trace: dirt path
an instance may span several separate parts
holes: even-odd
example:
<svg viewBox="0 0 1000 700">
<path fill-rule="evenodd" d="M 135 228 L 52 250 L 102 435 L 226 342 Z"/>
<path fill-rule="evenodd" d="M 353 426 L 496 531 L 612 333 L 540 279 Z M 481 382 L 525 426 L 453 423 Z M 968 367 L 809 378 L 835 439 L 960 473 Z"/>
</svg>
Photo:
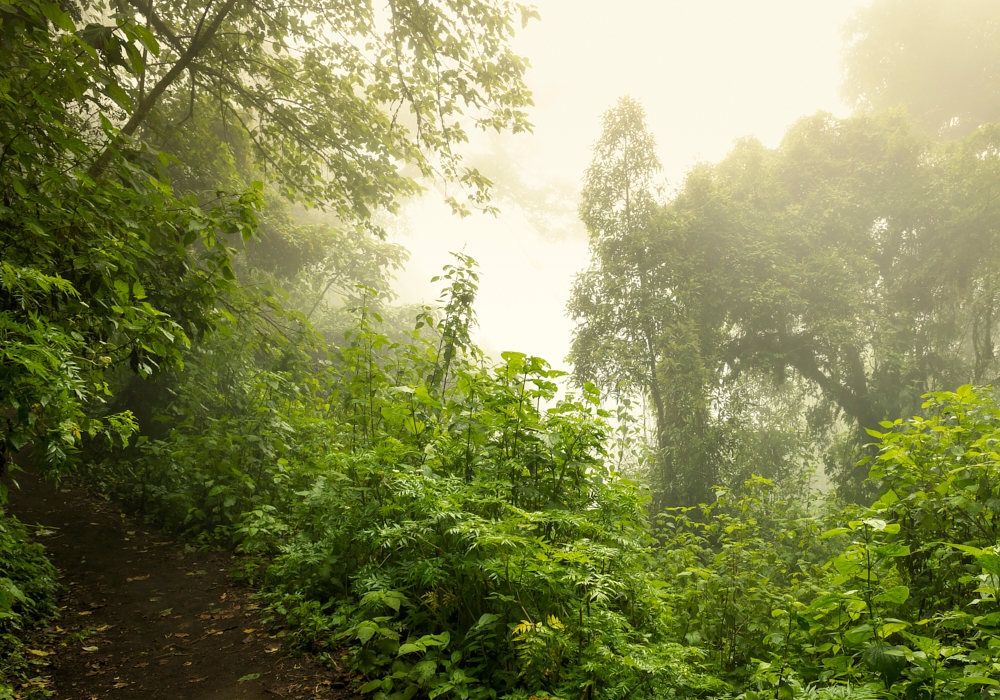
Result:
<svg viewBox="0 0 1000 700">
<path fill-rule="evenodd" d="M 303 698 L 349 698 L 347 676 L 286 655 L 281 647 L 283 631 L 263 624 L 247 589 L 235 586 L 228 576 L 230 561 L 226 555 L 193 552 L 122 516 L 114 506 L 87 494 L 83 489 L 64 484 L 59 488 L 24 473 L 17 475 L 23 490 L 10 489 L 11 511 L 26 524 L 40 527 L 37 539 L 45 545 L 66 589 L 60 599 L 61 617 L 36 638 L 35 649 L 52 654 L 34 659 L 56 697 L 84 700 L 139 698 L 145 700 Z"/>
</svg>

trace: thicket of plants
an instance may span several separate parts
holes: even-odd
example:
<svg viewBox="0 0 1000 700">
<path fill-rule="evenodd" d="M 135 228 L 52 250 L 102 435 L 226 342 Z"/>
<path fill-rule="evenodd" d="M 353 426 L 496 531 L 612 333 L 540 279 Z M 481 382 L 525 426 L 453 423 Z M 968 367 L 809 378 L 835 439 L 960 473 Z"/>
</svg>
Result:
<svg viewBox="0 0 1000 700">
<path fill-rule="evenodd" d="M 32 542 L 26 528 L 15 518 L 0 510 L 0 698 L 11 698 L 11 688 L 5 681 L 9 678 L 18 677 L 28 679 L 35 677 L 31 663 L 35 658 L 25 650 L 22 640 L 24 633 L 51 619 L 56 612 L 55 596 L 59 588 L 57 572 L 45 556 L 43 547 Z"/>
<path fill-rule="evenodd" d="M 988 380 L 995 365 L 996 277 L 990 265 L 996 129 L 987 125 L 961 141 L 940 145 L 903 114 L 805 120 L 774 152 L 746 141 L 722 165 L 697 168 L 672 202 L 657 201 L 655 148 L 633 100 L 609 112 L 586 182 L 582 217 L 590 230 L 595 263 L 580 279 L 571 310 L 580 321 L 571 379 L 528 353 L 489 358 L 472 343 L 478 278 L 474 261 L 461 254 L 444 270 L 438 308 L 400 307 L 385 290 L 406 252 L 385 240 L 377 219 L 421 187 L 405 171 L 465 184 L 468 198 L 452 207 L 490 209 L 487 180 L 458 157 L 466 126 L 525 130 L 525 62 L 508 48 L 515 24 L 535 17 L 534 9 L 503 0 L 391 0 L 387 22 L 367 3 L 318 2 L 280 9 L 257 2 L 63 4 L 17 0 L 0 6 L 0 408 L 3 468 L 20 452 L 49 477 L 72 471 L 148 521 L 209 546 L 233 547 L 272 612 L 292 624 L 294 646 L 322 657 L 346 647 L 359 692 L 379 700 L 421 698 L 613 699 L 682 697 L 986 699 L 1000 686 L 1000 449 L 1000 406 L 990 388 L 935 389 Z M 56 573 L 16 519 L 0 513 L 0 698 L 31 667 L 19 640 L 55 612 Z M 824 458 L 860 504 L 813 492 L 809 468 Z"/>
<path fill-rule="evenodd" d="M 717 492 L 709 505 L 668 509 L 650 520 L 648 491 L 626 474 L 636 447 L 627 423 L 602 410 L 594 388 L 558 399 L 554 373 L 542 360 L 512 352 L 491 363 L 467 341 L 476 276 L 467 259 L 448 269 L 444 311 L 407 334 L 387 327 L 368 306 L 360 306 L 345 342 L 317 364 L 314 356 L 300 368 L 262 367 L 260 350 L 244 343 L 252 362 L 206 351 L 177 376 L 164 418 L 172 427 L 161 439 L 141 441 L 130 460 L 116 454 L 90 474 L 148 516 L 197 538 L 236 545 L 273 612 L 293 624 L 293 644 L 322 656 L 346 645 L 361 691 L 379 698 L 438 697 L 799 697 L 891 696 L 957 698 L 987 695 L 997 686 L 999 558 L 995 523 L 1000 514 L 1000 408 L 989 389 L 928 394 L 920 417 L 885 423 L 871 467 L 870 487 L 881 495 L 870 507 L 840 504 L 793 482 L 777 484 L 760 476 Z"/>
</svg>

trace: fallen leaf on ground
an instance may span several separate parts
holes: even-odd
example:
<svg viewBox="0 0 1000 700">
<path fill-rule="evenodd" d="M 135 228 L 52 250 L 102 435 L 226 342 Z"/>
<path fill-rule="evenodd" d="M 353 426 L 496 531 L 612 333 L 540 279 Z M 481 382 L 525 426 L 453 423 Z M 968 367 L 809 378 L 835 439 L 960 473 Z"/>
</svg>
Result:
<svg viewBox="0 0 1000 700">
<path fill-rule="evenodd" d="M 51 655 L 55 652 L 48 652 L 40 650 L 28 649 L 29 654 L 40 657 L 46 657 Z"/>
<path fill-rule="evenodd" d="M 80 616 L 92 615 L 92 611 L 83 611 L 76 613 Z"/>
<path fill-rule="evenodd" d="M 142 581 L 147 579 L 150 578 L 150 574 L 145 574 L 147 575 L 126 578 L 127 582 Z"/>
<path fill-rule="evenodd" d="M 184 633 L 178 632 L 173 634 L 174 637 L 181 638 L 185 638 L 191 635 L 188 634 L 190 633 Z"/>
<path fill-rule="evenodd" d="M 82 651 L 89 652 L 93 652 L 98 650 L 98 646 L 84 646 Z"/>
<path fill-rule="evenodd" d="M 243 682 L 255 680 L 260 677 L 260 673 L 252 673 L 244 676 L 238 679 L 238 682 L 242 683 Z"/>
</svg>

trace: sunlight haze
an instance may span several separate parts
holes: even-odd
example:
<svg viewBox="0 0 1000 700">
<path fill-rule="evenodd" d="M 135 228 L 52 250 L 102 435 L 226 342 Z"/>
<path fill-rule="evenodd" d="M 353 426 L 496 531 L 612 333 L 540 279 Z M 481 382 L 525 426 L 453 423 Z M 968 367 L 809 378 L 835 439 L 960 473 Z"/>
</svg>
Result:
<svg viewBox="0 0 1000 700">
<path fill-rule="evenodd" d="M 867 3 L 856 0 L 655 1 L 543 0 L 536 4 L 542 17 L 520 32 L 515 46 L 532 64 L 527 80 L 536 101 L 529 117 L 535 126 L 533 135 L 505 136 L 527 181 L 561 183 L 576 193 L 600 127 L 601 115 L 622 95 L 631 95 L 644 105 L 650 130 L 655 134 L 668 188 L 678 185 L 693 163 L 723 158 L 735 139 L 752 134 L 770 146 L 776 145 L 790 122 L 822 109 L 841 116 L 848 112 L 839 99 L 841 26 L 854 10 Z M 557 367 L 564 367 L 573 325 L 564 312 L 573 277 L 587 262 L 586 235 L 581 224 L 570 222 L 570 234 L 532 225 L 511 201 L 499 202 L 503 213 L 497 218 L 476 214 L 464 219 L 454 217 L 433 191 L 405 209 L 409 234 L 398 238 L 413 253 L 406 271 L 399 274 L 397 289 L 403 302 L 434 301 L 438 289 L 428 281 L 449 259 L 448 251 L 463 249 L 480 263 L 482 288 L 477 304 L 479 324 L 478 341 L 493 354 L 512 349 L 542 356 Z M 488 146 L 488 139 L 474 136 L 471 150 Z"/>
</svg>

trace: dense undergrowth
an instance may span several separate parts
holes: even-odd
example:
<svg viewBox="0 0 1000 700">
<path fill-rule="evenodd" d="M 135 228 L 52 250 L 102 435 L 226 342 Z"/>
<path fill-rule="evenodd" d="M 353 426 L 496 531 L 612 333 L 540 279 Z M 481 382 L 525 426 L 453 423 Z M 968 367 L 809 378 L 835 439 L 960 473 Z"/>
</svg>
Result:
<svg viewBox="0 0 1000 700">
<path fill-rule="evenodd" d="M 5 681 L 16 679 L 30 687 L 32 676 L 32 656 L 25 649 L 22 639 L 25 632 L 52 618 L 56 611 L 55 595 L 58 589 L 57 572 L 45 556 L 43 548 L 32 542 L 26 528 L 17 519 L 0 509 L 0 698 L 13 698 L 13 688 Z"/>
<path fill-rule="evenodd" d="M 509 0 L 394 0 L 388 24 L 371 3 L 60 2 L 13 0 L 0 6 L 0 468 L 23 449 L 47 476 L 74 470 L 151 522 L 204 543 L 235 547 L 272 611 L 293 623 L 295 645 L 321 655 L 346 646 L 360 692 L 379 700 L 422 698 L 635 700 L 670 697 L 988 699 L 1000 689 L 1000 407 L 987 387 L 928 394 L 918 417 L 873 425 L 929 388 L 985 381 L 995 364 L 996 299 L 993 191 L 998 176 L 994 126 L 985 126 L 963 142 L 931 148 L 904 114 L 806 119 L 773 154 L 744 141 L 720 168 L 697 169 L 667 210 L 654 198 L 655 147 L 632 100 L 607 114 L 582 208 L 596 263 L 576 287 L 575 394 L 541 358 L 511 352 L 491 360 L 471 343 L 477 276 L 469 257 L 445 269 L 441 309 L 410 309 L 390 304 L 388 273 L 406 257 L 377 224 L 427 181 L 465 185 L 468 204 L 447 196 L 455 211 L 491 210 L 488 179 L 461 163 L 467 128 L 526 131 L 526 62 L 509 48 L 515 25 L 538 17 L 534 9 Z M 0 678 L 31 672 L 19 638 L 54 613 L 55 572 L 16 520 L 0 513 Z M 811 493 L 803 468 L 822 459 L 861 506 Z M 628 401 L 653 402 L 637 426 Z M 620 411 L 602 409 L 601 395 L 616 397 Z"/>
<path fill-rule="evenodd" d="M 274 611 L 292 622 L 299 647 L 322 654 L 346 645 L 362 691 L 380 698 L 441 697 L 791 697 L 856 695 L 957 698 L 991 693 L 999 667 L 996 522 L 1000 509 L 1000 410 L 987 389 L 928 395 L 924 417 L 886 424 L 870 483 L 882 496 L 870 507 L 838 505 L 798 484 L 775 484 L 760 477 L 717 493 L 713 504 L 668 510 L 650 521 L 647 490 L 628 476 L 629 426 L 601 408 L 594 389 L 560 396 L 555 373 L 542 360 L 513 352 L 490 362 L 468 340 L 476 278 L 470 259 L 450 268 L 441 314 L 421 313 L 417 328 L 404 334 L 384 327 L 377 313 L 362 305 L 342 346 L 293 358 L 290 344 L 258 345 L 233 333 L 202 346 L 174 378 L 160 438 L 141 439 L 127 460 L 114 453 L 91 473 L 150 518 L 196 538 L 238 546 Z"/>
</svg>

